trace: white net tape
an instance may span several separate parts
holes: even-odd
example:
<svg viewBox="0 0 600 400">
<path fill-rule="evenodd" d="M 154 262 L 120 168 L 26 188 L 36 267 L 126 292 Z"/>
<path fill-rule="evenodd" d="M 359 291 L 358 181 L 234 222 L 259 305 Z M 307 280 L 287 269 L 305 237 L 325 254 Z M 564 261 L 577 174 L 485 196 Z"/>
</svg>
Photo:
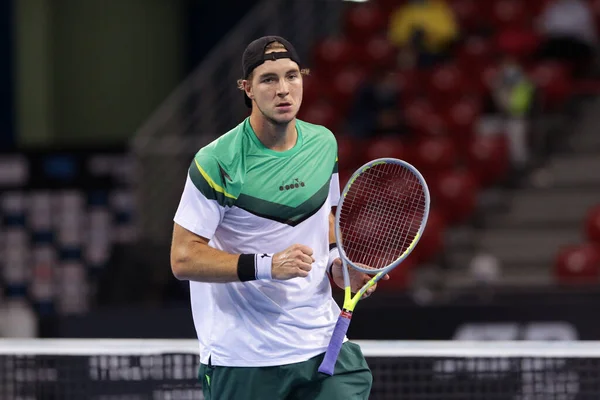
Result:
<svg viewBox="0 0 600 400">
<path fill-rule="evenodd" d="M 373 386 L 370 399 L 417 399 L 422 400 L 455 399 L 576 400 L 600 398 L 600 342 L 536 342 L 396 341 L 354 341 L 362 348 L 373 374 Z M 60 339 L 21 340 L 5 339 L 0 341 L 0 399 L 30 400 L 61 399 L 101 399 L 105 400 L 162 399 L 203 399 L 201 383 L 198 379 L 198 345 L 196 340 L 94 340 Z"/>
</svg>

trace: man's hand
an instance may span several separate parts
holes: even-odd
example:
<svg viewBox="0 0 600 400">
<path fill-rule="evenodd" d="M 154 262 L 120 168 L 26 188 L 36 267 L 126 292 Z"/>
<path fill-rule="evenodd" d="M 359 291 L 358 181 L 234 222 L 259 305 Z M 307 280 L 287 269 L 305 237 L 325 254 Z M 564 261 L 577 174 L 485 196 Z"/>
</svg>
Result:
<svg viewBox="0 0 600 400">
<path fill-rule="evenodd" d="M 350 283 L 352 294 L 357 292 L 374 276 L 362 272 L 350 267 L 348 267 Z M 344 289 L 344 282 L 341 258 L 336 258 L 333 262 L 331 270 L 332 277 L 337 286 Z M 365 298 L 369 296 L 376 290 L 377 284 L 374 285 L 365 292 L 362 298 Z M 389 275 L 387 273 L 381 280 L 389 280 Z M 363 264 L 358 264 L 363 267 L 370 268 Z"/>
<path fill-rule="evenodd" d="M 286 280 L 298 277 L 307 277 L 312 268 L 312 264 L 315 260 L 312 256 L 313 250 L 305 245 L 295 244 L 281 252 L 274 254 L 272 262 L 272 278 L 276 280 Z"/>
</svg>

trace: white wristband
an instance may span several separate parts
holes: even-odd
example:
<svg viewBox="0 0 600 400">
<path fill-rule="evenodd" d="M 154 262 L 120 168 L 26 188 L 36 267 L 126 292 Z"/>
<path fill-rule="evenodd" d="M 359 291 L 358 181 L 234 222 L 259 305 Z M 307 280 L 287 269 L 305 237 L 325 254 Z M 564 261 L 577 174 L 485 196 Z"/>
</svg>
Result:
<svg viewBox="0 0 600 400">
<path fill-rule="evenodd" d="M 255 254 L 255 274 L 257 280 L 272 280 L 272 258 L 273 254 L 261 253 L 263 254 Z"/>
<path fill-rule="evenodd" d="M 337 247 L 333 247 L 329 252 L 329 255 L 326 269 L 328 274 L 331 275 L 331 270 L 333 263 L 335 259 L 340 257 L 339 251 Z"/>
</svg>

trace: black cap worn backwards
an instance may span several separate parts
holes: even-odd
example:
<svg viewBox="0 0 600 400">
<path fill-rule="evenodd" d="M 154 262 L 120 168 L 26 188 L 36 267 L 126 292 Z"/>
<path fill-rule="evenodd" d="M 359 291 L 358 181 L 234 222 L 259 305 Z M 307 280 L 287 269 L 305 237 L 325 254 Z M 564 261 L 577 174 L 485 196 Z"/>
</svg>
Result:
<svg viewBox="0 0 600 400">
<path fill-rule="evenodd" d="M 242 57 L 242 61 L 243 79 L 247 79 L 250 74 L 254 69 L 268 60 L 275 60 L 284 58 L 288 58 L 295 62 L 300 66 L 300 59 L 293 45 L 284 38 L 277 36 L 264 36 L 250 43 L 246 48 Z M 278 51 L 265 54 L 266 47 L 273 42 L 279 42 L 285 47 L 286 51 Z M 244 91 L 244 100 L 247 107 L 251 108 L 252 104 L 251 100 Z"/>
</svg>

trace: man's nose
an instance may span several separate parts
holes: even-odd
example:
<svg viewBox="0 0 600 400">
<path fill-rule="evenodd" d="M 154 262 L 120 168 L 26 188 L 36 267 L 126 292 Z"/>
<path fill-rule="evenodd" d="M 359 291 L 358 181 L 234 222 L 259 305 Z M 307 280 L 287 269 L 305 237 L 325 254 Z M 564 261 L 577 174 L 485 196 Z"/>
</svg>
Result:
<svg viewBox="0 0 600 400">
<path fill-rule="evenodd" d="M 289 86 L 288 81 L 287 83 L 285 79 L 281 79 L 279 83 L 279 84 L 277 92 L 278 95 L 283 97 L 287 95 L 289 92 Z"/>
</svg>

